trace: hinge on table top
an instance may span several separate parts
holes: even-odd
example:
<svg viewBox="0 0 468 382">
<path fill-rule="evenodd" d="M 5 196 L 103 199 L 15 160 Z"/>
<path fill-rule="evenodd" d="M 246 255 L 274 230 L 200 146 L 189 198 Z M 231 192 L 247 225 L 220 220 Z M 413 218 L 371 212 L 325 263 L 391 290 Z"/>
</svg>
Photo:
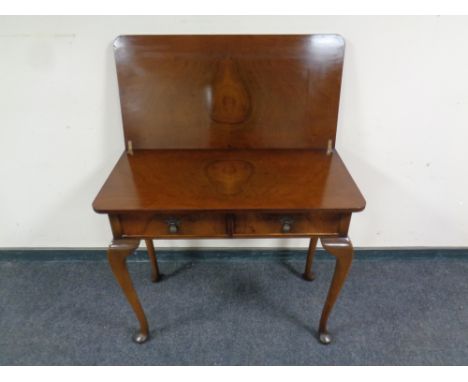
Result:
<svg viewBox="0 0 468 382">
<path fill-rule="evenodd" d="M 132 141 L 130 140 L 128 140 L 127 145 L 127 154 L 132 155 L 133 155 L 133 148 Z"/>
<path fill-rule="evenodd" d="M 332 140 L 330 139 L 328 140 L 327 149 L 327 155 L 330 155 L 331 154 L 333 149 L 332 144 Z"/>
</svg>

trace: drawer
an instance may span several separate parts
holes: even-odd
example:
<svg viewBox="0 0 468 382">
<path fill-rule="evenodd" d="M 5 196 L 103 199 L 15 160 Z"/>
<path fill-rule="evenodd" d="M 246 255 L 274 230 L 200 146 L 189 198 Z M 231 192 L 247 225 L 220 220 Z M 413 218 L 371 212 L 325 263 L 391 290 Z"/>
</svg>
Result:
<svg viewBox="0 0 468 382">
<path fill-rule="evenodd" d="M 286 213 L 282 214 L 276 213 L 254 213 L 236 214 L 235 219 L 235 223 L 234 236 L 244 237 L 253 236 L 251 237 L 262 236 L 307 236 L 320 234 L 321 235 L 333 235 L 338 234 L 342 231 L 343 219 L 343 215 L 338 213 L 324 212 L 315 212 L 313 213 Z"/>
<path fill-rule="evenodd" d="M 124 214 L 120 215 L 120 223 L 123 236 L 127 236 L 163 238 L 194 237 L 227 237 L 227 231 L 226 214 L 206 213 L 193 213 L 189 214 Z"/>
<path fill-rule="evenodd" d="M 319 235 L 336 235 L 347 231 L 351 214 L 327 212 L 295 213 L 256 213 L 250 212 L 230 214 L 224 213 L 203 213 L 173 214 L 163 214 L 143 213 L 121 214 L 119 218 L 119 233 L 125 237 L 181 238 L 224 237 L 277 237 L 294 236 L 301 237 Z"/>
</svg>

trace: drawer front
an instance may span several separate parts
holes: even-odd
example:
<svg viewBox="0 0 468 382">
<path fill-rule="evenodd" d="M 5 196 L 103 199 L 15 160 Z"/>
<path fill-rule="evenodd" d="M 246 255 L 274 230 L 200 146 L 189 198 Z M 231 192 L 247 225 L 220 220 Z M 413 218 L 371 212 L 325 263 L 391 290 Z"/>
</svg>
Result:
<svg viewBox="0 0 468 382">
<path fill-rule="evenodd" d="M 321 235 L 334 235 L 346 233 L 351 215 L 329 212 L 295 213 L 256 213 L 246 212 L 233 214 L 219 213 L 162 214 L 139 213 L 123 214 L 119 215 L 119 233 L 125 237 L 181 238 L 196 238 L 209 237 L 213 238 L 236 237 L 279 237 L 292 236 L 301 237 Z"/>
<path fill-rule="evenodd" d="M 226 237 L 228 232 L 225 214 L 205 213 L 197 213 L 193 214 L 141 214 L 121 215 L 120 218 L 121 231 L 123 236 L 166 238 L 197 237 Z"/>
<path fill-rule="evenodd" d="M 341 214 L 337 213 L 329 213 L 316 212 L 314 213 L 288 213 L 282 214 L 274 213 L 270 214 L 266 213 L 251 213 L 239 214 L 235 216 L 235 223 L 234 236 L 242 237 L 271 236 L 296 236 L 325 235 L 335 235 L 340 233 L 343 229 L 343 218 Z"/>
</svg>

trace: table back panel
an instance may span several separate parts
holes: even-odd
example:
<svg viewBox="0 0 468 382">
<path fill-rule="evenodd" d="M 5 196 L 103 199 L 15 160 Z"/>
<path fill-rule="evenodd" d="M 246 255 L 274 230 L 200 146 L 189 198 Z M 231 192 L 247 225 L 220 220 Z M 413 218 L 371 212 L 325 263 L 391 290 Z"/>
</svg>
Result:
<svg viewBox="0 0 468 382">
<path fill-rule="evenodd" d="M 127 146 L 130 140 L 133 149 L 216 149 L 239 148 L 301 148 L 326 149 L 330 139 L 334 145 L 336 132 L 345 40 L 339 35 L 200 35 L 196 36 L 174 35 L 153 35 L 149 36 L 119 36 L 114 43 L 125 139 Z"/>
</svg>

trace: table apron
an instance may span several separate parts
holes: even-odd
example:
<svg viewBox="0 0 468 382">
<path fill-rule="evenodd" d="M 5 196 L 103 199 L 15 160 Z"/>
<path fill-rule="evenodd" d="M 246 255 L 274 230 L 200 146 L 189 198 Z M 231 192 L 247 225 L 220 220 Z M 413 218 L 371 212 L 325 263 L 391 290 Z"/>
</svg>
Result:
<svg viewBox="0 0 468 382">
<path fill-rule="evenodd" d="M 312 212 L 254 212 L 236 213 L 208 212 L 186 213 L 130 213 L 109 215 L 114 238 L 130 237 L 139 238 L 170 239 L 215 238 L 244 238 L 277 237 L 346 236 L 348 231 L 351 216 L 350 212 L 338 212 L 314 211 Z"/>
</svg>

